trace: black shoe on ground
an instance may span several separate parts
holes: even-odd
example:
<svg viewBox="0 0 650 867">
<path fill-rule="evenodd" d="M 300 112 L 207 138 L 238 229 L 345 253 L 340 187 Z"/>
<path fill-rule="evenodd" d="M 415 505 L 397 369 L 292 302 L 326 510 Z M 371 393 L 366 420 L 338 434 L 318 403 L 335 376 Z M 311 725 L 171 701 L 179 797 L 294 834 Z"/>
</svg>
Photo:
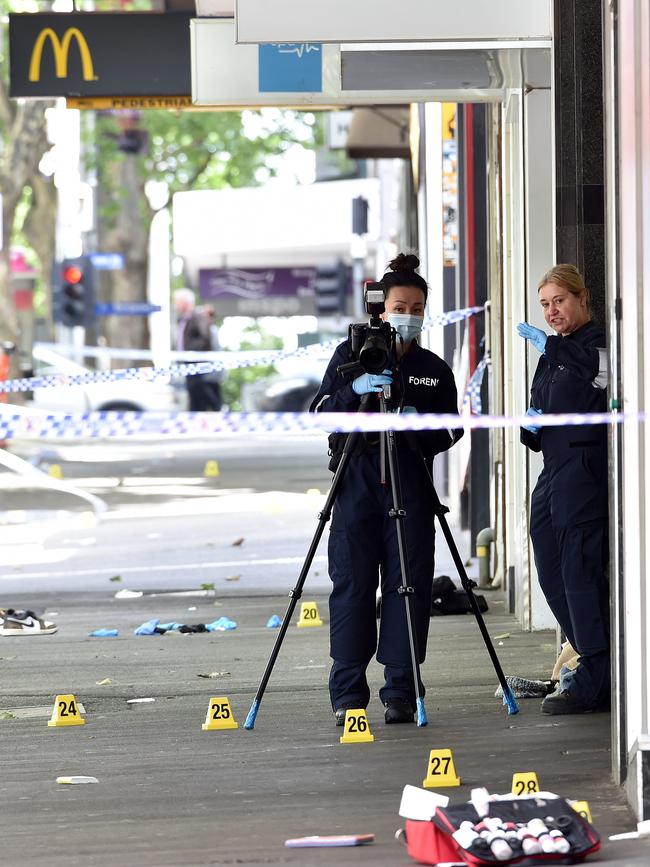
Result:
<svg viewBox="0 0 650 867">
<path fill-rule="evenodd" d="M 558 690 L 547 696 L 543 701 L 541 706 L 542 714 L 561 715 L 591 713 L 600 710 L 604 710 L 607 708 L 594 705 L 588 704 L 573 696 L 569 692 Z"/>
<path fill-rule="evenodd" d="M 385 720 L 386 724 L 393 724 L 414 723 L 414 713 L 412 705 L 409 700 L 401 698 L 388 699 L 385 703 Z"/>
<path fill-rule="evenodd" d="M 355 706 L 337 708 L 334 712 L 335 714 L 336 726 L 344 726 L 345 722 L 346 712 L 349 709 L 356 709 L 360 707 L 359 705 L 353 705 Z"/>
</svg>

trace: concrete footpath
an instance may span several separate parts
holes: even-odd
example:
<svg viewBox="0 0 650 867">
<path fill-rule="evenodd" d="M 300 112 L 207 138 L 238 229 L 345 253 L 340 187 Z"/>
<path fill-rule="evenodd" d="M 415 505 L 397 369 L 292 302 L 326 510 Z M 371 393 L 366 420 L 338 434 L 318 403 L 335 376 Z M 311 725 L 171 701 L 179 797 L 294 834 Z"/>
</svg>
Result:
<svg viewBox="0 0 650 867">
<path fill-rule="evenodd" d="M 604 848 L 587 863 L 646 866 L 650 861 L 649 840 L 607 842 L 608 835 L 637 829 L 622 792 L 610 780 L 609 714 L 562 717 L 542 717 L 538 700 L 521 701 L 521 713 L 511 717 L 494 694 L 496 679 L 472 615 L 432 618 L 428 658 L 424 668 L 429 726 L 385 726 L 376 691 L 381 681 L 377 665 L 370 672 L 375 693 L 367 712 L 375 743 L 341 746 L 328 701 L 328 628 L 289 629 L 253 731 L 241 728 L 277 633 L 264 625 L 272 614 L 284 614 L 287 597 L 233 595 L 228 598 L 149 596 L 126 601 L 112 598 L 121 585 L 112 585 L 110 593 L 0 599 L 0 605 L 31 606 L 55 614 L 60 631 L 52 636 L 0 639 L 0 801 L 1 863 L 8 865 L 224 865 L 229 864 L 396 865 L 413 863 L 393 834 L 403 823 L 397 813 L 404 784 L 422 785 L 431 748 L 452 748 L 462 787 L 446 790 L 453 802 L 467 800 L 473 786 L 508 793 L 514 772 L 535 771 L 544 790 L 588 801 Z M 486 622 L 496 644 L 505 672 L 547 677 L 556 654 L 553 633 L 522 633 L 498 596 L 490 595 Z M 132 630 L 150 617 L 189 623 L 209 622 L 224 614 L 238 623 L 237 629 L 228 633 L 136 637 Z M 283 847 L 287 837 L 348 833 L 375 833 L 375 844 L 351 849 L 293 850 Z M 85 726 L 48 729 L 54 695 L 72 692 L 85 709 Z M 240 729 L 232 731 L 201 731 L 211 696 L 228 696 Z M 61 775 L 92 775 L 100 781 L 96 785 L 70 786 L 54 782 Z M 87 634 L 98 627 L 118 628 L 119 638 L 92 639 Z M 326 599 L 316 597 L 323 620 L 327 620 Z M 155 698 L 154 702 L 127 704 L 130 698 Z"/>
</svg>

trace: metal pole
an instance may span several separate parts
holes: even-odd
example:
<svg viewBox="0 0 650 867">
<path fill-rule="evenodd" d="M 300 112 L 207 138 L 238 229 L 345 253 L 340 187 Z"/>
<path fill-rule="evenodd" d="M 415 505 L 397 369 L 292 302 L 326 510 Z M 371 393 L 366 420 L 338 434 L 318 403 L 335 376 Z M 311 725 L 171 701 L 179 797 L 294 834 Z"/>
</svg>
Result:
<svg viewBox="0 0 650 867">
<path fill-rule="evenodd" d="M 468 576 L 454 540 L 446 518 L 447 508 L 440 501 L 429 468 L 423 455 L 421 455 L 425 469 L 434 503 L 434 512 L 438 519 L 463 587 L 467 595 L 474 615 L 499 681 L 503 691 L 503 703 L 508 706 L 508 714 L 515 714 L 519 712 L 517 701 L 510 687 L 507 682 L 481 613 L 473 593 L 474 582 Z"/>
<path fill-rule="evenodd" d="M 330 518 L 332 509 L 339 485 L 344 473 L 355 445 L 359 433 L 353 432 L 348 435 L 343 451 L 340 462 L 335 474 L 329 494 L 322 510 L 318 515 L 318 524 L 310 545 L 295 587 L 289 593 L 290 601 L 270 656 L 254 699 L 244 724 L 244 728 L 250 730 L 254 728 L 255 720 L 266 688 L 296 605 L 302 594 L 302 590 L 325 527 Z"/>
<path fill-rule="evenodd" d="M 397 450 L 395 432 L 391 430 L 382 433 L 382 440 L 387 442 L 388 463 L 391 485 L 393 507 L 388 514 L 396 520 L 396 527 L 402 584 L 398 592 L 404 597 L 407 628 L 414 682 L 414 691 L 416 696 L 417 726 L 427 726 L 427 717 L 422 694 L 420 672 L 418 660 L 417 637 L 414 627 L 412 606 L 413 602 L 414 589 L 411 583 L 404 531 L 404 521 L 406 517 L 406 511 L 403 506 L 403 501 L 397 456 Z M 382 413 L 387 412 L 385 394 L 380 394 L 380 404 Z"/>
</svg>

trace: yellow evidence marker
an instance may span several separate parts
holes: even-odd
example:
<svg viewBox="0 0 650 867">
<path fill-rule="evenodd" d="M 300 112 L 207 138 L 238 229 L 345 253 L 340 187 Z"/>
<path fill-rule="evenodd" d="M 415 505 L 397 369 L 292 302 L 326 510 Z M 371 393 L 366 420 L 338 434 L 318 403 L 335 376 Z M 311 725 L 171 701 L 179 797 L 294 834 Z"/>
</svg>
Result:
<svg viewBox="0 0 650 867">
<path fill-rule="evenodd" d="M 202 730 L 213 730 L 236 729 L 239 727 L 233 716 L 228 697 L 211 697 L 205 723 L 202 726 Z"/>
<path fill-rule="evenodd" d="M 540 788 L 537 776 L 535 772 L 522 772 L 513 774 L 511 792 L 518 796 L 536 793 L 540 791 Z"/>
<path fill-rule="evenodd" d="M 375 737 L 371 734 L 365 708 L 359 709 L 347 709 L 345 717 L 344 733 L 340 738 L 340 743 L 344 744 L 368 742 L 373 742 Z"/>
<path fill-rule="evenodd" d="M 316 602 L 302 602 L 301 605 L 300 617 L 296 627 L 307 627 L 322 626 L 323 622 L 319 614 Z"/>
<path fill-rule="evenodd" d="M 427 769 L 427 775 L 422 784 L 424 788 L 432 788 L 453 787 L 460 786 L 461 782 L 460 778 L 456 774 L 453 757 L 451 749 L 446 748 L 444 749 L 435 749 L 430 751 Z"/>
<path fill-rule="evenodd" d="M 218 477 L 220 474 L 219 466 L 217 460 L 208 460 L 205 465 L 204 470 L 204 477 Z"/>
<path fill-rule="evenodd" d="M 592 817 L 588 802 L 583 800 L 570 800 L 569 803 L 573 809 L 575 811 L 583 817 L 587 821 L 591 824 L 593 824 Z"/>
<path fill-rule="evenodd" d="M 63 475 L 60 464 L 53 464 L 49 466 L 48 473 L 49 476 L 56 479 L 63 479 Z"/>
<path fill-rule="evenodd" d="M 56 696 L 51 718 L 47 724 L 50 727 L 58 727 L 77 726 L 85 724 L 85 720 L 81 715 L 76 698 L 71 694 L 60 694 Z"/>
</svg>

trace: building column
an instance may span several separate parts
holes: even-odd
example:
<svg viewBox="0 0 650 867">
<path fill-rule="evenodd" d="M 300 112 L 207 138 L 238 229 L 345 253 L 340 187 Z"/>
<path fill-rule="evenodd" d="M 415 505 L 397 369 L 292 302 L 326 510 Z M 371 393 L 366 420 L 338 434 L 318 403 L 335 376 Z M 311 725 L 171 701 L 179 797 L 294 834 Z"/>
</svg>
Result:
<svg viewBox="0 0 650 867">
<path fill-rule="evenodd" d="M 556 184 L 556 261 L 576 264 L 593 296 L 595 313 L 602 323 L 604 316 L 605 299 L 604 152 L 602 52 L 602 19 L 601 0 L 557 0 L 554 4 L 554 89 Z"/>
</svg>

